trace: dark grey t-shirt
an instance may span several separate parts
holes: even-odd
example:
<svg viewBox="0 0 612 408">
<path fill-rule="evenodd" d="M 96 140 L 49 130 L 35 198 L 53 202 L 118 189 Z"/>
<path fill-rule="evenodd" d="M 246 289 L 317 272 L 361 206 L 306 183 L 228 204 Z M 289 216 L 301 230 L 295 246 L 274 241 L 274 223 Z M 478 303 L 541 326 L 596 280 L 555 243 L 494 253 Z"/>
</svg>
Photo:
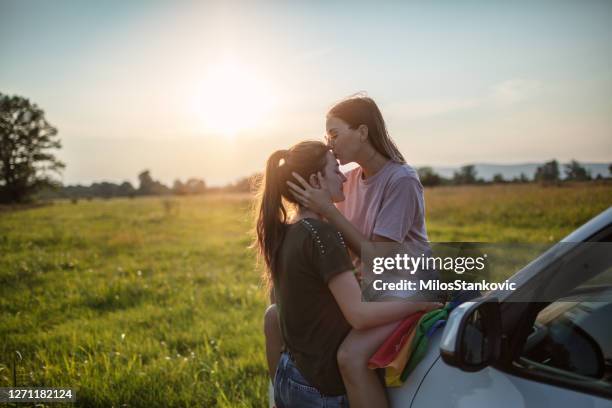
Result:
<svg viewBox="0 0 612 408">
<path fill-rule="evenodd" d="M 288 226 L 278 257 L 278 276 L 274 283 L 276 300 L 279 312 L 281 329 L 286 347 L 292 355 L 298 368 L 306 380 L 325 395 L 340 395 L 346 393 L 338 367 L 336 355 L 339 347 L 351 328 L 342 313 L 328 286 L 330 279 L 339 274 L 354 269 L 341 234 L 331 225 L 320 220 L 308 218 Z"/>
</svg>

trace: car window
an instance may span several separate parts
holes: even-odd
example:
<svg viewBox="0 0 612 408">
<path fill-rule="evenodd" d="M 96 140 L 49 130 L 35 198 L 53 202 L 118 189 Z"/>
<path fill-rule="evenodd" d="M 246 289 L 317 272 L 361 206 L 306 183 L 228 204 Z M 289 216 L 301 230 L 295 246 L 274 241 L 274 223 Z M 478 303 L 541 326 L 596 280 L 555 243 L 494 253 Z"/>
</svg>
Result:
<svg viewBox="0 0 612 408">
<path fill-rule="evenodd" d="M 524 346 L 522 356 L 533 362 L 569 373 L 602 381 L 612 384 L 612 326 L 609 321 L 612 314 L 612 302 L 567 302 L 559 301 L 551 304 L 538 314 L 533 330 Z"/>
<path fill-rule="evenodd" d="M 587 279 L 538 312 L 533 327 L 524 344 L 518 360 L 520 366 L 533 373 L 542 373 L 549 377 L 568 380 L 568 384 L 575 380 L 594 388 L 604 389 L 606 393 L 612 390 L 612 326 L 610 318 L 612 314 L 612 266 L 608 257 L 604 262 L 589 262 L 588 258 L 574 265 L 590 265 Z M 573 272 L 580 275 L 584 270 L 577 270 Z M 609 241 L 609 237 L 605 236 L 601 241 Z"/>
</svg>

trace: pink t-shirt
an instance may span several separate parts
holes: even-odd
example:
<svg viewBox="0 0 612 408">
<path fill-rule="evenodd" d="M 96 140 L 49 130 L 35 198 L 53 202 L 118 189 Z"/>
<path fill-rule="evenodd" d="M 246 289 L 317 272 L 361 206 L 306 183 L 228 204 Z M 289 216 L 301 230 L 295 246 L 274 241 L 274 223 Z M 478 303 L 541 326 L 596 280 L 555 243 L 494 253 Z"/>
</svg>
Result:
<svg viewBox="0 0 612 408">
<path fill-rule="evenodd" d="M 385 237 L 397 242 L 427 242 L 423 188 L 416 171 L 409 165 L 389 161 L 383 168 L 374 175 L 364 180 L 362 176 L 363 170 L 359 167 L 350 171 L 346 174 L 347 180 L 344 185 L 345 201 L 336 204 L 341 213 L 367 237 L 371 240 L 374 234 Z"/>
</svg>

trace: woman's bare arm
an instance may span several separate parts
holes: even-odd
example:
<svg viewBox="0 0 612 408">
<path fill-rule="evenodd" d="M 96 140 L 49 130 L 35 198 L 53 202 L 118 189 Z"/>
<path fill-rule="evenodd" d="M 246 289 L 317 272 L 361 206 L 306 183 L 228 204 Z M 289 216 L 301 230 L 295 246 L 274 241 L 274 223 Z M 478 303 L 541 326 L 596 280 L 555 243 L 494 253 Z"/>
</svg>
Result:
<svg viewBox="0 0 612 408">
<path fill-rule="evenodd" d="M 353 328 L 360 330 L 367 329 L 400 320 L 409 315 L 419 311 L 428 311 L 442 307 L 441 303 L 429 302 L 397 301 L 393 302 L 362 302 L 360 288 L 351 270 L 338 274 L 329 281 L 328 286 L 346 319 Z"/>
</svg>

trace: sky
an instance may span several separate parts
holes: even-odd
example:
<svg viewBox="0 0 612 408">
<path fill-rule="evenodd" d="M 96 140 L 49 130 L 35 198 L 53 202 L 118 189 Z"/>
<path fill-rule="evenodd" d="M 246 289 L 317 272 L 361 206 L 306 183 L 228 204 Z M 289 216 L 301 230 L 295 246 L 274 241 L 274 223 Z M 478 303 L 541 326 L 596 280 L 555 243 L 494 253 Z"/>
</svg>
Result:
<svg viewBox="0 0 612 408">
<path fill-rule="evenodd" d="M 518 163 L 576 159 L 583 162 L 612 162 L 612 1 L 466 1 L 394 2 L 116 1 L 64 1 L 0 0 L 0 93 L 25 96 L 45 110 L 47 120 L 58 128 L 63 147 L 56 155 L 67 164 L 62 176 L 64 184 L 89 183 L 96 181 L 136 182 L 138 173 L 149 168 L 154 178 L 170 185 L 176 178 L 202 177 L 211 185 L 221 185 L 262 170 L 267 157 L 276 149 L 284 149 L 303 139 L 323 139 L 326 113 L 333 103 L 351 94 L 364 91 L 378 102 L 393 138 L 411 166 L 451 166 L 472 163 Z"/>
</svg>

